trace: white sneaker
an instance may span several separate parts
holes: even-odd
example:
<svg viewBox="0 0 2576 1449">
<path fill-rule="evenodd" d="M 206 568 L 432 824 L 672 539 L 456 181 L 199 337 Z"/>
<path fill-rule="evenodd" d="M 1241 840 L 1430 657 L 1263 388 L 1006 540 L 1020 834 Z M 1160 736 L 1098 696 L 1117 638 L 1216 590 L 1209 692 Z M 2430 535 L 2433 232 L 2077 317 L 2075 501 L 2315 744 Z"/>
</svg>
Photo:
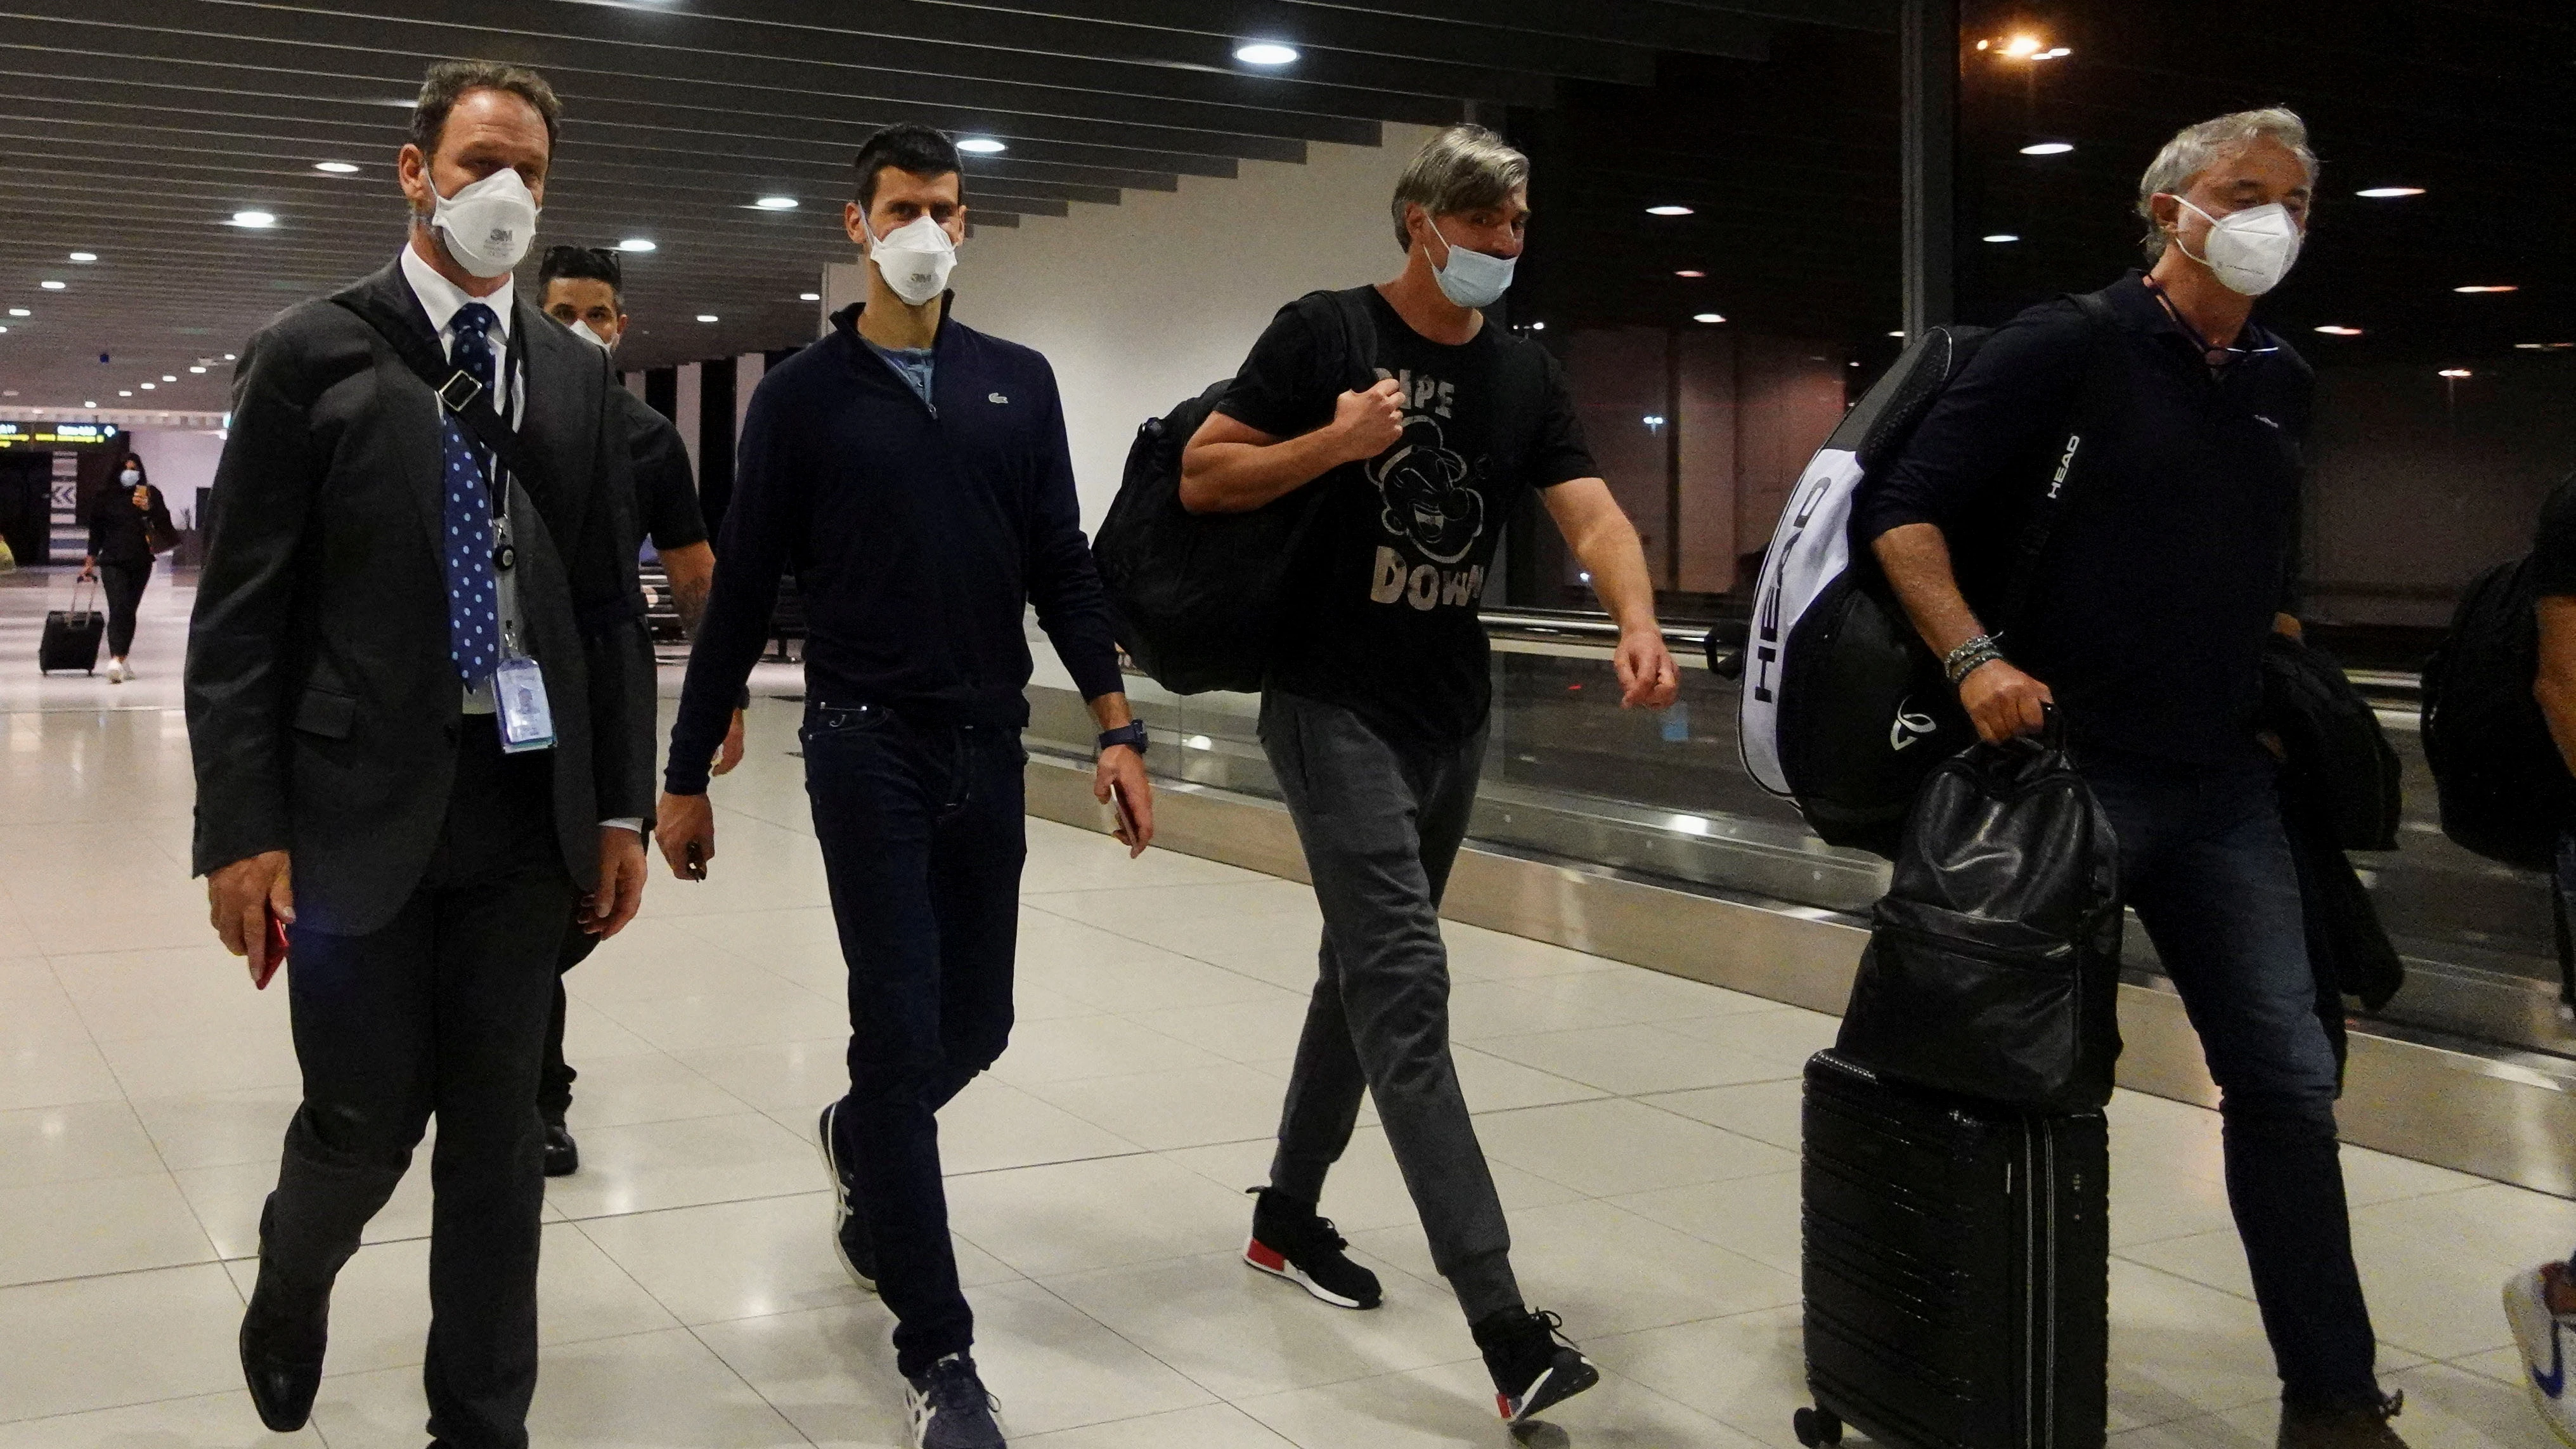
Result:
<svg viewBox="0 0 2576 1449">
<path fill-rule="evenodd" d="M 107 673 L 107 681 L 111 684 L 122 684 L 127 677 L 126 667 L 122 661 L 111 661 Z"/>
<path fill-rule="evenodd" d="M 2544 1273 L 2536 1268 L 2508 1278 L 2502 1290 L 2504 1312 L 2524 1360 L 2533 1402 L 2544 1422 L 2562 1442 L 2576 1449 L 2576 1394 L 2569 1394 L 2567 1341 L 2576 1324 L 2552 1312 L 2547 1305 Z"/>
</svg>

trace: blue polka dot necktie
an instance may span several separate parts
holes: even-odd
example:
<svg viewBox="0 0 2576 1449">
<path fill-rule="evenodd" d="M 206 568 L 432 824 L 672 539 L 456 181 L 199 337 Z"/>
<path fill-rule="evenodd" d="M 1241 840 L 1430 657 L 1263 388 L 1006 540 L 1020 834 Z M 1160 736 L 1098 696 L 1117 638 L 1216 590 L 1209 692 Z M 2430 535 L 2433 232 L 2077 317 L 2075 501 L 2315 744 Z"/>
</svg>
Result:
<svg viewBox="0 0 2576 1449">
<path fill-rule="evenodd" d="M 495 543 L 492 502 L 486 458 L 457 419 L 442 407 L 445 561 L 448 586 L 451 658 L 463 682 L 470 688 L 490 677 L 499 663 L 500 647 L 497 590 L 493 561 Z M 497 323 L 496 313 L 480 302 L 469 302 L 454 315 L 451 363 L 483 385 L 482 396 L 497 408 L 502 401 L 492 395 L 496 368 L 488 330 Z"/>
</svg>

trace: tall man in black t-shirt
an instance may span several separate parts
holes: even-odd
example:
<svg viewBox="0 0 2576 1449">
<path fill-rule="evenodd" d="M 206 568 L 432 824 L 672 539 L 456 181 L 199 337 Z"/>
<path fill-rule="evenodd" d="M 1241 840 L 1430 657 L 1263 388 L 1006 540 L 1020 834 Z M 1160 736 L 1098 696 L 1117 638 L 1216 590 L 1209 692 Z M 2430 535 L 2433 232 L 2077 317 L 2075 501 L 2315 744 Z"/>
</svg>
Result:
<svg viewBox="0 0 2576 1449">
<path fill-rule="evenodd" d="M 1195 513 L 1249 511 L 1313 483 L 1322 490 L 1309 544 L 1291 571 L 1291 633 L 1266 683 L 1259 732 L 1300 834 L 1326 924 L 1319 971 L 1286 1102 L 1271 1184 L 1260 1192 L 1246 1261 L 1342 1308 L 1376 1307 L 1381 1287 L 1316 1210 L 1324 1179 L 1349 1139 L 1364 1089 L 1373 1096 L 1442 1273 L 1452 1281 L 1492 1375 L 1503 1415 L 1517 1422 L 1594 1383 L 1595 1369 L 1523 1302 L 1508 1261 L 1509 1235 L 1448 1051 L 1448 973 L 1437 908 L 1474 801 L 1491 699 L 1487 644 L 1476 612 L 1504 525 L 1525 489 L 1535 488 L 1622 629 L 1614 663 L 1626 707 L 1670 704 L 1678 683 L 1654 616 L 1652 586 L 1638 538 L 1589 458 L 1561 370 L 1538 345 L 1487 326 L 1483 312 L 1506 289 L 1527 222 L 1527 160 L 1485 129 L 1460 125 L 1431 138 L 1398 181 L 1391 212 L 1407 266 L 1393 282 L 1283 308 L 1185 453 L 1181 501 Z M 1371 323 L 1362 329 L 1344 320 L 1355 300 Z"/>
<path fill-rule="evenodd" d="M 2375 1336 L 2355 1267 L 2336 1137 L 2337 1060 L 2316 1011 L 2301 899 L 2276 789 L 2277 762 L 2257 740 L 2262 655 L 2269 632 L 2291 633 L 2299 491 L 2314 374 L 2286 343 L 2250 320 L 2256 299 L 2290 270 L 2304 237 L 2318 167 L 2298 116 L 2275 108 L 2220 117 L 2179 131 L 2143 174 L 2137 198 L 2151 264 L 2096 293 L 2109 317 L 2098 324 L 2065 299 L 2030 309 L 1994 335 L 1936 403 L 1854 520 L 1987 741 L 2041 730 L 2048 707 L 2065 713 L 2078 763 L 2116 831 L 2122 893 L 2149 934 L 2197 1032 L 2221 1095 L 2227 1192 L 2282 1385 L 2282 1449 L 2397 1444 L 2386 1423 L 2398 1406 L 2375 1381 Z M 2013 562 L 2035 501 L 2064 484 L 2046 555 L 2017 590 Z M 2076 422 L 2089 374 L 2097 380 L 2092 419 Z"/>
<path fill-rule="evenodd" d="M 714 573 L 714 555 L 699 502 L 692 465 L 677 427 L 631 392 L 620 388 L 608 400 L 625 425 L 633 467 L 637 523 L 661 560 L 684 631 L 694 637 Z M 578 337 L 613 354 L 630 320 L 622 304 L 622 264 L 616 251 L 561 244 L 549 249 L 540 264 L 539 281 L 544 310 Z M 568 929 L 561 952 L 537 1101 L 544 1126 L 544 1171 L 549 1178 L 578 1172 L 579 1152 L 567 1121 L 577 1074 L 562 1052 L 569 1004 L 560 974 L 587 959 L 600 938 L 578 918 Z M 737 709 L 712 773 L 725 774 L 739 762 L 743 748 L 743 711 Z"/>
</svg>

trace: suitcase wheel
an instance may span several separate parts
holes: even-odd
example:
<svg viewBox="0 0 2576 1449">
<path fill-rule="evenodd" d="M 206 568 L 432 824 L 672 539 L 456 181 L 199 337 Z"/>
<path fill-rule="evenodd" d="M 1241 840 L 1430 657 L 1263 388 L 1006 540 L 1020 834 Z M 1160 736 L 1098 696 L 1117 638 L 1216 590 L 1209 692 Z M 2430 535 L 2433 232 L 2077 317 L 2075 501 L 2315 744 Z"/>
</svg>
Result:
<svg viewBox="0 0 2576 1449">
<path fill-rule="evenodd" d="M 1800 1408 L 1793 1415 L 1793 1431 L 1798 1442 L 1807 1449 L 1828 1449 L 1841 1443 L 1845 1426 L 1837 1416 L 1821 1408 Z"/>
</svg>

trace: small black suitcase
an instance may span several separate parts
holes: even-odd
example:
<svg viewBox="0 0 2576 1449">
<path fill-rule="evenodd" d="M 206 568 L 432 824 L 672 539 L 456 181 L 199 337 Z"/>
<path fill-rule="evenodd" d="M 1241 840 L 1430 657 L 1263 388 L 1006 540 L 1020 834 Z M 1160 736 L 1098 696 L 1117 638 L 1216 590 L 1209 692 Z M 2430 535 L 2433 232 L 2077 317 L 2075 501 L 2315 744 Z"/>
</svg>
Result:
<svg viewBox="0 0 2576 1449">
<path fill-rule="evenodd" d="M 94 671 L 106 624 L 105 614 L 94 607 L 84 609 L 81 604 L 81 589 L 76 581 L 71 610 L 49 610 L 41 633 L 39 656 L 40 673 L 77 670 L 85 672 Z"/>
<path fill-rule="evenodd" d="M 1792 1428 L 1808 1448 L 1838 1443 L 1845 1424 L 1887 1449 L 2101 1449 L 2107 1434 L 2107 1132 L 2101 1113 L 2035 1114 L 1902 1086 L 1825 1051 L 1806 1066 L 1803 1114 L 1802 1212 L 1805 1354 L 1816 1408 L 1799 1410 Z"/>
</svg>

